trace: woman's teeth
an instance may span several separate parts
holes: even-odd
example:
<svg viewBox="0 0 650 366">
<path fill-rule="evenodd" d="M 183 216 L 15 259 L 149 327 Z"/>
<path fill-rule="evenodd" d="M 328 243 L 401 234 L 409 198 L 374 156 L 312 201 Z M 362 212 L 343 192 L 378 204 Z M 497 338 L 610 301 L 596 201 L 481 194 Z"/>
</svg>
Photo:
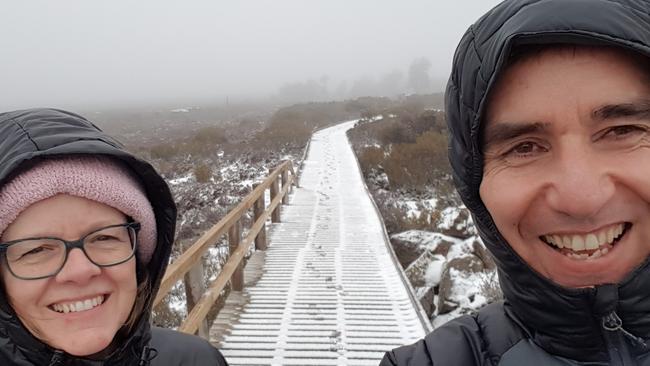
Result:
<svg viewBox="0 0 650 366">
<path fill-rule="evenodd" d="M 51 305 L 51 308 L 56 311 L 62 313 L 77 312 L 89 310 L 97 306 L 102 304 L 104 301 L 104 295 L 99 295 L 99 296 L 81 301 L 72 302 L 68 303 L 58 303 Z"/>
<path fill-rule="evenodd" d="M 625 230 L 625 223 L 620 223 L 586 235 L 582 234 L 562 235 L 557 234 L 551 235 L 543 235 L 543 241 L 556 247 L 564 254 L 570 258 L 582 260 L 589 259 L 595 259 L 608 253 L 614 242 L 618 240 L 623 234 Z"/>
</svg>

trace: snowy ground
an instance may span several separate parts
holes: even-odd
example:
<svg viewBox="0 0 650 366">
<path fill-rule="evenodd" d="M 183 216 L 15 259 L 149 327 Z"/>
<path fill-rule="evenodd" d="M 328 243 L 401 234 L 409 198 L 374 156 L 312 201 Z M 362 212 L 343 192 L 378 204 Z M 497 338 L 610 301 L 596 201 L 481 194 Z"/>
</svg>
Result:
<svg viewBox="0 0 650 366">
<path fill-rule="evenodd" d="M 418 297 L 436 327 L 458 316 L 474 312 L 488 303 L 499 299 L 501 295 L 493 263 L 479 237 L 468 212 L 451 187 L 450 177 L 438 183 L 437 187 L 424 187 L 408 190 L 392 189 L 387 177 L 380 166 L 369 166 L 364 169 L 366 173 L 366 182 L 382 214 L 391 238 L 394 249 Z M 355 143 L 360 144 L 355 150 L 360 151 L 373 143 L 371 137 L 366 140 L 356 138 Z"/>
</svg>

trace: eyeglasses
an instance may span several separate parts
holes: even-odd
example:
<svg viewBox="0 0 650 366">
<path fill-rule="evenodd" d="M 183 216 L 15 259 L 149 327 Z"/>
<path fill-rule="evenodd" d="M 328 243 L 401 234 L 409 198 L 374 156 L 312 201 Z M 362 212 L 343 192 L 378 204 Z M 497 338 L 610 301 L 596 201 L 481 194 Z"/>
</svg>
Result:
<svg viewBox="0 0 650 366">
<path fill-rule="evenodd" d="M 68 241 L 53 237 L 40 237 L 15 240 L 0 244 L 0 252 L 4 252 L 3 259 L 12 275 L 20 279 L 29 280 L 41 279 L 53 276 L 60 272 L 67 260 L 70 251 L 75 248 L 79 248 L 92 263 L 100 267 L 107 267 L 117 265 L 125 262 L 132 258 L 135 252 L 137 244 L 136 237 L 141 225 L 135 222 L 112 225 L 95 230 L 75 241 Z"/>
</svg>

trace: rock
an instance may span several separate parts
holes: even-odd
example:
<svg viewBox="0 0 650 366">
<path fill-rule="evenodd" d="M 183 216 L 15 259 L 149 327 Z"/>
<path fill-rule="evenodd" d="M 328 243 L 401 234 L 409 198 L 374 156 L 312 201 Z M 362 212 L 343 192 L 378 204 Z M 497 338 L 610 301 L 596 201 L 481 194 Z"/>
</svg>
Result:
<svg viewBox="0 0 650 366">
<path fill-rule="evenodd" d="M 391 243 L 392 245 L 398 260 L 402 266 L 402 268 L 407 268 L 411 264 L 419 257 L 423 254 L 426 248 L 419 242 L 409 240 L 395 237 L 396 238 L 391 238 Z"/>
<path fill-rule="evenodd" d="M 485 269 L 483 262 L 478 256 L 474 255 L 469 255 L 455 258 L 449 261 L 446 268 L 453 268 L 459 271 L 464 272 L 470 272 L 472 273 L 483 272 Z"/>
<path fill-rule="evenodd" d="M 448 300 L 451 294 L 454 283 L 453 279 L 450 275 L 450 273 L 448 266 L 443 272 L 442 278 L 438 288 L 438 301 L 437 305 L 438 311 L 438 315 L 446 314 L 454 310 L 458 307 L 458 304 L 454 302 Z"/>
<path fill-rule="evenodd" d="M 436 247 L 432 252 L 432 254 L 436 255 L 440 255 L 446 258 L 448 254 L 450 249 L 454 243 L 450 241 L 446 240 L 443 240 L 438 243 Z"/>
<path fill-rule="evenodd" d="M 487 271 L 492 271 L 496 269 L 496 265 L 492 256 L 490 252 L 486 248 L 482 242 L 477 238 L 472 244 L 473 249 L 473 253 L 482 261 L 484 269 Z"/>
<path fill-rule="evenodd" d="M 476 273 L 485 271 L 485 267 L 482 260 L 477 255 L 468 255 L 455 258 L 448 262 L 443 272 L 439 286 L 437 309 L 439 315 L 448 313 L 456 309 L 459 305 L 457 302 L 452 300 L 451 296 L 455 287 L 454 278 L 451 274 L 451 269 L 455 269 L 456 271 Z"/>
<path fill-rule="evenodd" d="M 405 270 L 406 276 L 414 287 L 434 286 L 438 285 L 438 280 L 435 280 L 436 283 L 428 283 L 427 275 L 431 276 L 436 274 L 429 273 L 431 266 L 439 266 L 444 268 L 445 257 L 434 253 L 434 250 L 428 249 L 415 261 Z M 439 278 L 440 274 L 435 276 Z M 440 269 L 438 269 L 438 273 L 440 273 Z"/>
<path fill-rule="evenodd" d="M 425 311 L 429 320 L 436 311 L 434 287 L 429 287 L 419 299 L 424 311 Z"/>
<path fill-rule="evenodd" d="M 423 255 L 427 250 L 432 251 L 431 255 L 439 255 L 446 256 L 450 248 L 455 242 L 444 236 L 439 233 L 421 230 L 408 230 L 391 236 L 390 240 L 397 257 L 403 268 L 407 268 L 417 259 Z"/>
<path fill-rule="evenodd" d="M 454 213 L 455 217 L 452 218 L 451 222 L 445 223 L 444 225 L 440 225 L 441 232 L 446 235 L 457 238 L 465 239 L 475 234 L 475 229 L 472 223 L 470 215 L 468 209 L 461 209 Z"/>
</svg>

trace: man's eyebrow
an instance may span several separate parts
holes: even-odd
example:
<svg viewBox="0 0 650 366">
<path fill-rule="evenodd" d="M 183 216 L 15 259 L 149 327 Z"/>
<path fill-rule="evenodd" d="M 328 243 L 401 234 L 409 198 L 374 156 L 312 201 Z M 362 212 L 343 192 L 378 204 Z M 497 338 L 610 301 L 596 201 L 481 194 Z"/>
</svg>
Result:
<svg viewBox="0 0 650 366">
<path fill-rule="evenodd" d="M 542 132 L 546 130 L 549 124 L 540 122 L 520 123 L 502 122 L 498 122 L 485 129 L 481 143 L 483 147 L 483 151 L 494 145 L 498 145 L 502 143 L 513 139 L 523 135 Z"/>
<path fill-rule="evenodd" d="M 635 118 L 639 119 L 650 118 L 650 100 L 642 100 L 638 102 L 607 105 L 593 111 L 592 116 L 595 121 L 602 121 L 617 118 Z"/>
</svg>

